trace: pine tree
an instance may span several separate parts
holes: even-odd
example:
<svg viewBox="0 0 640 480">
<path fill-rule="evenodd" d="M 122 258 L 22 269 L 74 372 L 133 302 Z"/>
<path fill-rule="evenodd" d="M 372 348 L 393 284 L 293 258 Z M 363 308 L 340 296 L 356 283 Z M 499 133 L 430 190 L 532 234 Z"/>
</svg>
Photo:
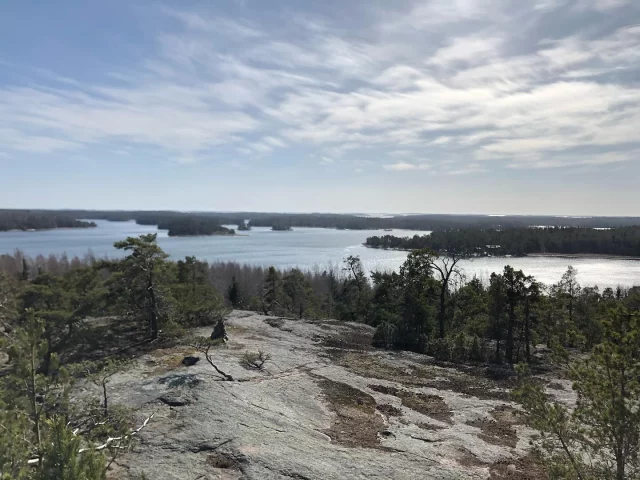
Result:
<svg viewBox="0 0 640 480">
<path fill-rule="evenodd" d="M 237 308 L 241 306 L 241 292 L 239 283 L 237 281 L 235 276 L 233 276 L 232 281 L 228 289 L 228 298 L 233 308 Z"/>
<path fill-rule="evenodd" d="M 63 417 L 57 416 L 47 422 L 49 437 L 42 452 L 42 464 L 34 480 L 106 480 L 105 457 L 99 452 L 95 451 L 90 447 L 81 451 L 81 437 L 74 435 L 70 428 L 68 428 Z"/>
<path fill-rule="evenodd" d="M 118 268 L 122 271 L 122 277 L 125 283 L 126 301 L 134 314 L 146 319 L 151 339 L 157 339 L 159 332 L 159 326 L 162 319 L 167 317 L 165 308 L 167 301 L 164 290 L 167 281 L 166 277 L 167 261 L 168 255 L 156 244 L 157 234 L 146 234 L 137 238 L 129 237 L 125 240 L 114 243 L 115 248 L 131 252 L 127 257 L 117 264 Z"/>
<path fill-rule="evenodd" d="M 264 284 L 262 298 L 263 311 L 267 316 L 270 312 L 283 311 L 282 302 L 283 294 L 281 274 L 273 266 L 268 269 Z"/>
<path fill-rule="evenodd" d="M 525 376 L 516 394 L 526 413 L 529 424 L 541 433 L 536 445 L 539 450 L 546 458 L 552 478 L 599 479 L 623 480 L 637 478 L 640 472 L 640 312 L 629 310 L 623 306 L 616 306 L 609 311 L 607 317 L 603 322 L 604 330 L 603 340 L 586 359 L 573 362 L 568 372 L 577 396 L 576 409 L 570 410 L 566 405 L 548 399 L 540 384 Z"/>
</svg>

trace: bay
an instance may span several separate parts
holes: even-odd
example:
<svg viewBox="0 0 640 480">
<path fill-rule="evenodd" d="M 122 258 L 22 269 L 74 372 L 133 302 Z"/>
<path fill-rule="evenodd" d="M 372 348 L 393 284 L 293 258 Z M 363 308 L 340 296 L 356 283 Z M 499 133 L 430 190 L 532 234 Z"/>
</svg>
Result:
<svg viewBox="0 0 640 480">
<path fill-rule="evenodd" d="M 331 266 L 338 266 L 347 255 L 359 255 L 366 271 L 381 270 L 397 270 L 406 258 L 408 252 L 365 248 L 362 244 L 368 236 L 387 234 L 402 236 L 422 235 L 422 231 L 396 230 L 385 232 L 378 230 L 342 230 L 299 227 L 290 232 L 275 232 L 266 227 L 254 227 L 251 231 L 232 236 L 169 237 L 166 230 L 159 230 L 154 226 L 144 226 L 129 222 L 113 222 L 94 220 L 99 227 L 88 229 L 60 229 L 31 232 L 0 232 L 0 254 L 10 254 L 19 249 L 29 256 L 66 254 L 70 257 L 77 256 L 81 257 L 89 252 L 98 257 L 118 258 L 125 253 L 115 249 L 112 244 L 129 236 L 136 236 L 146 233 L 158 233 L 158 244 L 175 260 L 191 255 L 210 262 L 219 261 L 228 261 L 286 269 L 296 267 L 303 269 L 317 268 L 321 271 Z M 578 269 L 578 279 L 582 285 L 597 285 L 602 288 L 608 287 L 640 285 L 640 260 L 632 260 L 601 258 L 532 257 L 513 258 L 484 257 L 462 262 L 462 267 L 467 278 L 475 276 L 487 282 L 491 273 L 501 271 L 507 263 L 547 284 L 556 283 L 570 264 Z"/>
</svg>

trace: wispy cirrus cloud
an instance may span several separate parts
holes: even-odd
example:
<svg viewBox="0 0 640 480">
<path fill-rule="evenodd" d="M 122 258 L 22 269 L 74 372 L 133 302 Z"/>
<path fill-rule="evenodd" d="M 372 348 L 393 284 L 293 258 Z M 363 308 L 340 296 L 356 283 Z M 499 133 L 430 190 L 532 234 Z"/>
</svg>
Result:
<svg viewBox="0 0 640 480">
<path fill-rule="evenodd" d="M 361 25 L 349 26 L 339 14 L 306 12 L 290 21 L 290 11 L 275 12 L 268 21 L 261 21 L 259 13 L 245 8 L 243 17 L 223 11 L 158 7 L 150 44 L 135 64 L 106 69 L 87 83 L 74 78 L 73 72 L 46 72 L 33 65 L 31 81 L 3 81 L 0 85 L 0 151 L 42 154 L 107 146 L 111 151 L 152 146 L 179 163 L 204 160 L 220 149 L 247 157 L 275 157 L 281 152 L 304 149 L 329 160 L 368 158 L 372 164 L 357 167 L 393 172 L 428 170 L 456 175 L 506 168 L 553 168 L 637 161 L 640 125 L 640 8 L 630 0 L 577 0 L 524 2 L 513 0 L 418 0 L 374 10 L 364 2 L 351 5 L 363 12 Z M 571 20 L 560 25 L 552 19 L 561 14 Z M 443 163 L 449 158 L 460 159 L 455 167 Z M 354 162 L 340 161 L 336 165 L 350 165 Z"/>
</svg>

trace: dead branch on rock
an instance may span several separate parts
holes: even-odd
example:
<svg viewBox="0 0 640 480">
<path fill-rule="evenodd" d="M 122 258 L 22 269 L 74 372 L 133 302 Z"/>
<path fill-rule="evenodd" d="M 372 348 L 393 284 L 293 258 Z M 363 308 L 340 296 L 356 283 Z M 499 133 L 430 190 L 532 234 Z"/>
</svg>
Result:
<svg viewBox="0 0 640 480">
<path fill-rule="evenodd" d="M 193 344 L 189 345 L 197 350 L 204 355 L 208 363 L 213 367 L 215 371 L 227 381 L 234 381 L 233 377 L 223 371 L 213 362 L 213 358 L 210 353 L 210 349 L 215 346 L 222 342 L 219 340 L 214 340 L 208 339 L 203 337 L 201 340 Z"/>
</svg>

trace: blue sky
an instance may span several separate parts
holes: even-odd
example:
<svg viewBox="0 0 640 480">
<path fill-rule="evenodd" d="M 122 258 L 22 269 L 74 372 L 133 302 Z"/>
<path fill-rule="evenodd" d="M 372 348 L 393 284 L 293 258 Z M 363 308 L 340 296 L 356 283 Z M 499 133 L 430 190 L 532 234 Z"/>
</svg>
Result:
<svg viewBox="0 0 640 480">
<path fill-rule="evenodd" d="M 374 1 L 230 0 L 189 2 L 4 0 L 0 5 L 0 208 L 63 208 L 462 213 L 530 213 L 640 215 L 640 2 L 633 0 L 427 0 Z"/>
</svg>

